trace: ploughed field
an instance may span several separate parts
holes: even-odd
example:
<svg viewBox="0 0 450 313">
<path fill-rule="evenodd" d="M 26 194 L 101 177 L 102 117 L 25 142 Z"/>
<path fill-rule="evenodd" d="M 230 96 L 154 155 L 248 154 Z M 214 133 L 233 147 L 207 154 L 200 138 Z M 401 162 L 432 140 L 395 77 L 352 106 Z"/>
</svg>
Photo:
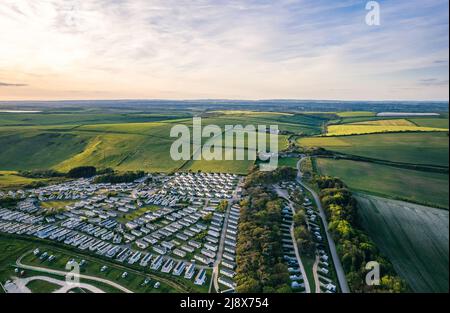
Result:
<svg viewBox="0 0 450 313">
<path fill-rule="evenodd" d="M 414 292 L 448 292 L 449 276 L 449 212 L 442 210 L 404 202 L 364 195 L 359 195 L 357 199 L 360 207 L 358 211 L 364 227 L 380 249 L 392 262 L 396 271 L 408 284 Z"/>
<path fill-rule="evenodd" d="M 449 207 L 448 195 L 449 179 L 447 174 L 413 170 L 377 164 L 373 163 L 348 160 L 337 160 L 320 158 L 316 160 L 318 171 L 322 174 L 338 177 L 344 181 L 351 189 L 358 191 L 377 195 L 435 206 L 448 209 Z"/>
</svg>

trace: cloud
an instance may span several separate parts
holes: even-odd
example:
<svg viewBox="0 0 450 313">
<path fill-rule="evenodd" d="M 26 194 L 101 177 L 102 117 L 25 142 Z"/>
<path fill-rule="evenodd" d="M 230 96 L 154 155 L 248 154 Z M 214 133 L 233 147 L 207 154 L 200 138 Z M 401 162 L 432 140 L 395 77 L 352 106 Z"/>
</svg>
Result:
<svg viewBox="0 0 450 313">
<path fill-rule="evenodd" d="M 2 82 L 0 80 L 0 87 L 20 87 L 27 86 L 27 84 L 12 83 L 8 83 Z"/>
<path fill-rule="evenodd" d="M 419 80 L 419 85 L 429 86 L 447 86 L 447 88 L 449 84 L 449 80 L 444 80 L 436 78 L 428 78 Z"/>
<path fill-rule="evenodd" d="M 448 80 L 448 2 L 444 0 L 381 1 L 381 24 L 378 28 L 365 25 L 365 0 L 330 1 L 326 0 L 129 0 L 71 0 L 63 1 L 3 0 L 0 4 L 0 69 L 3 75 L 16 81 L 26 81 L 35 88 L 35 95 L 60 96 L 64 90 L 78 89 L 80 98 L 99 97 L 95 90 L 114 91 L 113 95 L 122 94 L 124 98 L 155 98 L 168 96 L 179 98 L 196 98 L 200 95 L 221 98 L 253 98 L 380 99 L 393 97 L 405 99 L 428 98 L 448 98 L 448 92 L 438 84 L 416 84 L 424 77 L 434 77 L 442 82 Z M 414 87 L 417 92 L 390 92 L 399 86 L 403 88 Z"/>
</svg>

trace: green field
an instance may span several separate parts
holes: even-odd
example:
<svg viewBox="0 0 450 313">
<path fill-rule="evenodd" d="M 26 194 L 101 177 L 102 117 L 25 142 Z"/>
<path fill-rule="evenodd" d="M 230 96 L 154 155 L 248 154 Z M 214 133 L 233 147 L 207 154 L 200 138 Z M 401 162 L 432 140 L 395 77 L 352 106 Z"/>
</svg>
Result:
<svg viewBox="0 0 450 313">
<path fill-rule="evenodd" d="M 0 125 L 15 126 L 26 126 L 57 125 L 73 125 L 94 124 L 113 123 L 136 122 L 150 122 L 190 117 L 192 114 L 184 113 L 178 113 L 173 111 L 167 114 L 159 112 L 160 113 L 125 112 L 121 113 L 103 112 L 99 110 L 74 110 L 70 111 L 64 110 L 55 110 L 38 113 L 4 113 L 0 112 Z"/>
<path fill-rule="evenodd" d="M 278 161 L 278 166 L 285 166 L 293 168 L 297 168 L 297 163 L 299 159 L 297 158 L 279 158 Z"/>
<path fill-rule="evenodd" d="M 378 134 L 336 137 L 318 137 L 302 138 L 297 141 L 301 146 L 312 147 L 322 147 L 329 150 L 354 155 L 396 162 L 400 162 L 416 164 L 427 164 L 448 166 L 449 162 L 449 143 L 448 134 L 437 132 L 435 133 L 412 133 Z"/>
<path fill-rule="evenodd" d="M 417 125 L 425 127 L 434 127 L 445 128 L 449 128 L 449 121 L 448 117 L 446 118 L 408 118 L 408 120 L 409 120 Z"/>
<path fill-rule="evenodd" d="M 0 169 L 0 188 L 11 189 L 20 188 L 24 186 L 39 182 L 45 183 L 54 182 L 60 181 L 62 179 L 56 178 L 51 179 L 31 178 L 24 177 L 17 175 L 17 171 L 1 171 Z"/>
<path fill-rule="evenodd" d="M 68 249 L 46 244 L 38 240 L 17 239 L 10 236 L 0 235 L 0 249 L 2 252 L 0 255 L 0 282 L 3 283 L 8 279 L 17 274 L 14 273 L 14 266 L 17 259 L 21 256 L 25 254 L 22 260 L 24 264 L 48 268 L 64 271 L 67 262 L 73 258 L 79 263 L 82 258 L 86 260 L 87 264 L 81 268 L 81 274 L 103 278 L 116 282 L 135 292 L 153 292 L 157 293 L 172 292 L 208 292 L 208 284 L 201 286 L 194 285 L 192 281 L 171 275 L 144 269 L 136 265 L 130 266 L 115 263 L 108 259 L 103 259 L 87 254 L 82 254 L 80 251 L 74 252 Z M 56 259 L 51 262 L 41 260 L 33 255 L 31 251 L 38 247 L 42 251 L 55 255 Z M 114 287 L 99 282 L 87 280 L 82 281 L 93 285 L 108 292 L 119 292 Z M 146 286 L 142 286 L 142 283 L 146 277 L 149 277 L 152 283 Z M 157 280 L 161 283 L 160 288 L 156 289 L 152 287 Z M 100 269 L 103 265 L 107 265 L 109 269 L 102 273 Z M 129 275 L 125 278 L 120 277 L 125 270 Z M 61 280 L 61 276 L 50 275 L 44 274 Z M 211 276 L 210 269 L 207 274 L 209 280 Z M 36 271 L 38 276 L 43 274 Z"/>
<path fill-rule="evenodd" d="M 60 288 L 60 286 L 43 280 L 33 280 L 26 285 L 26 287 L 30 289 L 32 293 L 51 293 L 56 290 Z"/>
<path fill-rule="evenodd" d="M 325 159 L 321 158 L 316 160 L 318 170 L 321 174 L 338 177 L 344 181 L 351 189 L 377 195 L 400 199 L 449 209 L 448 189 L 449 187 L 449 179 L 448 174 L 431 173 L 393 167 L 366 162 L 361 162 L 346 160 Z"/>
<path fill-rule="evenodd" d="M 250 160 L 224 160 L 191 160 L 186 163 L 181 169 L 183 171 L 191 171 L 196 172 L 200 171 L 205 172 L 219 172 L 240 174 L 245 175 L 250 170 L 254 163 L 254 161 Z M 235 153 L 235 150 L 232 151 Z"/>
<path fill-rule="evenodd" d="M 177 124 L 183 124 L 192 129 L 192 120 L 183 115 L 168 115 L 171 119 L 159 115 L 115 114 L 106 114 L 103 120 L 101 114 L 61 113 L 36 114 L 0 116 L 0 149 L 0 170 L 56 169 L 63 172 L 77 166 L 91 165 L 100 168 L 110 167 L 120 171 L 135 170 L 142 170 L 150 172 L 170 172 L 180 168 L 193 170 L 222 171 L 241 174 L 247 172 L 252 162 L 233 161 L 189 162 L 172 160 L 170 156 L 170 148 L 175 138 L 170 137 L 171 128 Z M 202 119 L 202 126 L 213 124 L 224 129 L 224 125 L 278 125 L 281 131 L 308 134 L 319 134 L 326 117 L 301 114 L 242 112 L 237 111 L 225 114 L 218 112 L 207 114 Z M 288 145 L 287 135 L 278 135 L 279 149 L 285 149 Z M 243 142 L 234 142 L 234 148 L 239 143 L 243 145 L 244 149 L 248 149 L 248 139 Z M 209 139 L 204 137 L 203 144 Z"/>
<path fill-rule="evenodd" d="M 33 244 L 29 242 L 21 240 L 14 240 L 0 236 L 0 281 L 3 285 L 6 280 L 10 280 L 12 276 L 16 275 L 14 272 L 14 266 L 17 258 L 24 253 L 33 248 Z M 0 294 L 4 290 L 0 288 Z"/>
<path fill-rule="evenodd" d="M 160 209 L 161 208 L 155 205 L 153 205 L 149 206 L 141 207 L 135 210 L 130 213 L 125 214 L 117 219 L 120 222 L 125 222 L 133 220 L 147 213 L 147 212 L 151 212 L 156 211 Z"/>
<path fill-rule="evenodd" d="M 42 202 L 40 203 L 40 207 L 44 209 L 48 212 L 51 213 L 64 211 L 66 206 L 68 206 L 73 204 L 77 201 L 73 200 L 58 200 L 54 201 L 48 201 Z"/>
<path fill-rule="evenodd" d="M 449 288 L 449 212 L 442 210 L 371 196 L 361 195 L 357 197 L 360 206 L 359 213 L 362 219 L 363 226 L 380 249 L 392 262 L 398 274 L 405 279 L 414 292 L 448 292 Z"/>
<path fill-rule="evenodd" d="M 340 117 L 346 118 L 353 117 L 371 117 L 376 115 L 376 113 L 375 112 L 363 111 L 348 111 L 346 112 L 337 112 L 336 114 Z"/>
<path fill-rule="evenodd" d="M 326 136 L 340 136 L 357 135 L 377 133 L 402 132 L 435 132 L 439 131 L 448 132 L 448 129 L 443 128 L 427 127 L 423 127 L 412 125 L 387 125 L 383 123 L 375 124 L 362 124 L 350 123 L 352 124 L 332 125 L 328 126 L 327 129 Z"/>
</svg>

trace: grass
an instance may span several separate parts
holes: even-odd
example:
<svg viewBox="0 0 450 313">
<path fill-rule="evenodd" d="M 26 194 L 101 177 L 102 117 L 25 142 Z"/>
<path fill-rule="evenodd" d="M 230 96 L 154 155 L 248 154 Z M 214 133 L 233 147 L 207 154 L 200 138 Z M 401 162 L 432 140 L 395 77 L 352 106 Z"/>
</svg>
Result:
<svg viewBox="0 0 450 313">
<path fill-rule="evenodd" d="M 409 118 L 408 120 L 415 124 L 419 126 L 426 127 L 428 127 L 449 128 L 449 121 L 448 117 L 446 118 Z"/>
<path fill-rule="evenodd" d="M 315 293 L 316 286 L 313 271 L 313 266 L 315 262 L 314 258 L 301 254 L 301 260 L 304 267 L 307 278 L 310 286 L 311 292 Z"/>
<path fill-rule="evenodd" d="M 317 159 L 318 171 L 322 174 L 338 177 L 344 181 L 351 189 L 388 197 L 445 208 L 449 208 L 448 190 L 449 184 L 448 174 L 431 173 L 405 169 L 365 162 L 360 162 L 347 160 Z"/>
<path fill-rule="evenodd" d="M 278 166 L 285 166 L 297 169 L 297 163 L 299 159 L 297 158 L 279 158 L 278 161 Z"/>
<path fill-rule="evenodd" d="M 74 113 L 70 123 L 68 118 L 71 114 L 60 113 L 56 114 L 46 113 L 46 114 L 27 116 L 28 123 L 22 124 L 18 116 L 10 116 L 15 123 L 0 119 L 0 146 L 4 147 L 0 152 L 0 169 L 13 170 L 45 169 L 52 168 L 64 172 L 76 166 L 92 165 L 101 168 L 111 167 L 120 171 L 141 170 L 152 172 L 171 172 L 183 166 L 208 171 L 216 168 L 226 172 L 246 173 L 251 162 L 232 161 L 216 162 L 190 162 L 187 166 L 183 160 L 173 161 L 170 155 L 170 147 L 176 138 L 170 137 L 171 128 L 176 124 L 184 124 L 192 129 L 192 120 L 176 115 L 164 120 L 161 116 L 150 116 L 159 120 L 136 122 L 141 119 L 148 120 L 149 116 L 125 115 L 116 116 L 109 114 L 105 114 L 105 120 L 100 121 L 102 114 L 97 114 L 91 118 Z M 216 114 L 202 119 L 202 126 L 213 124 L 222 128 L 226 125 L 246 124 L 259 125 L 278 125 L 281 130 L 312 134 L 320 133 L 324 118 L 307 115 L 251 112 L 230 112 L 231 114 Z M 279 150 L 288 147 L 288 135 L 279 135 Z M 248 145 L 247 139 L 243 144 L 246 150 Z M 56 125 L 59 116 L 62 122 Z"/>
<path fill-rule="evenodd" d="M 385 125 L 381 124 L 353 124 L 331 125 L 327 127 L 326 136 L 340 136 L 355 135 L 377 133 L 400 132 L 425 132 L 444 131 L 448 131 L 448 129 L 443 128 L 425 127 L 421 127 L 413 125 Z"/>
<path fill-rule="evenodd" d="M 361 111 L 349 111 L 345 112 L 337 112 L 336 115 L 339 115 L 337 116 L 345 118 L 350 117 L 371 117 L 376 115 L 376 113 L 375 112 Z"/>
<path fill-rule="evenodd" d="M 30 289 L 32 293 L 51 293 L 60 288 L 62 288 L 60 286 L 43 280 L 34 280 L 29 282 L 26 286 Z"/>
<path fill-rule="evenodd" d="M 29 242 L 21 240 L 12 240 L 6 237 L 0 236 L 0 281 L 2 284 L 7 280 L 11 279 L 11 276 L 17 275 L 14 272 L 14 267 L 17 257 L 33 248 L 33 244 Z M 0 289 L 0 293 L 4 290 Z"/>
<path fill-rule="evenodd" d="M 254 162 L 253 160 L 224 160 L 191 160 L 186 163 L 181 169 L 183 171 L 191 171 L 196 172 L 200 171 L 205 172 L 218 172 L 239 174 L 246 175 L 252 166 L 253 166 Z M 236 149 L 232 151 L 235 153 Z"/>
<path fill-rule="evenodd" d="M 381 120 L 374 120 L 358 122 L 353 123 L 347 125 L 367 125 L 386 126 L 417 126 L 417 125 L 406 119 L 385 119 Z"/>
<path fill-rule="evenodd" d="M 147 213 L 148 212 L 152 212 L 156 211 L 160 209 L 161 208 L 155 205 L 150 205 L 152 206 L 147 206 L 139 208 L 130 213 L 125 214 L 121 217 L 117 219 L 120 222 L 125 222 L 133 220 Z"/>
<path fill-rule="evenodd" d="M 449 288 L 449 215 L 447 211 L 376 197 L 361 195 L 357 197 L 360 206 L 359 213 L 362 219 L 363 226 L 384 254 L 390 259 L 399 275 L 405 279 L 414 292 L 448 292 Z"/>
<path fill-rule="evenodd" d="M 151 286 L 140 286 L 146 277 L 143 275 L 131 273 L 125 278 L 121 277 L 125 270 L 113 267 L 110 267 L 106 272 L 100 272 L 100 270 L 102 263 L 89 259 L 88 264 L 80 268 L 80 273 L 84 275 L 94 276 L 110 280 L 115 282 L 135 292 L 171 292 L 175 291 L 163 283 L 159 289 L 155 289 Z M 43 261 L 31 254 L 27 255 L 23 260 L 24 264 L 48 268 L 59 270 L 66 271 L 65 267 L 67 262 L 72 258 L 72 255 L 68 254 L 49 248 L 44 250 L 49 252 L 48 253 L 56 256 L 56 260 L 50 263 L 47 261 Z M 81 259 L 75 257 L 76 261 L 80 263 Z M 153 284 L 156 282 L 153 279 Z"/>
<path fill-rule="evenodd" d="M 157 273 L 141 267 L 135 266 L 131 267 L 126 263 L 114 265 L 108 261 L 103 261 L 93 256 L 73 253 L 60 249 L 56 249 L 51 247 L 44 247 L 40 250 L 45 251 L 56 256 L 56 260 L 50 263 L 47 261 L 42 261 L 37 258 L 33 254 L 29 254 L 23 259 L 23 263 L 41 267 L 45 267 L 60 270 L 65 270 L 66 263 L 73 258 L 79 263 L 84 258 L 88 263 L 82 267 L 80 273 L 86 275 L 99 277 L 113 281 L 135 292 L 144 293 L 171 293 L 179 291 L 165 282 L 167 280 L 174 281 L 183 286 L 191 292 L 208 292 L 208 286 L 195 286 L 192 281 L 187 280 L 183 278 L 177 278 L 170 274 Z M 146 277 L 150 277 L 151 284 L 145 286 L 141 285 Z M 152 287 L 157 280 L 162 284 L 158 289 Z M 103 272 L 99 270 L 105 263 L 109 268 Z M 125 279 L 121 277 L 124 271 L 128 271 L 128 275 Z M 135 268 L 139 268 L 138 272 Z M 37 246 L 42 247 L 42 245 Z"/>
<path fill-rule="evenodd" d="M 42 131 L 34 128 L 18 130 L 5 128 L 0 128 L 0 145 L 3 149 L 0 149 L 0 169 L 11 170 L 36 169 L 45 169 L 50 168 L 78 153 L 81 153 L 88 142 L 88 138 L 84 135 L 56 132 Z"/>
<path fill-rule="evenodd" d="M 448 135 L 440 132 L 434 133 L 399 133 L 363 135 L 355 136 L 331 137 L 318 137 L 302 138 L 297 141 L 299 145 L 309 147 L 322 147 L 329 150 L 343 153 L 378 159 L 388 160 L 394 162 L 400 162 L 416 164 L 427 164 L 448 166 L 449 162 L 449 143 Z"/>
<path fill-rule="evenodd" d="M 64 211 L 64 210 L 66 206 L 74 204 L 77 201 L 73 200 L 58 200 L 54 201 L 48 201 L 42 202 L 40 203 L 40 207 L 44 209 L 48 212 L 52 213 L 53 212 L 57 212 Z"/>
<path fill-rule="evenodd" d="M 169 114 L 161 113 L 115 113 L 81 112 L 64 112 L 60 111 L 58 112 L 26 113 L 0 113 L 0 125 L 15 126 L 55 125 L 70 125 L 75 123 L 82 124 L 124 123 L 125 122 L 150 122 L 173 119 L 180 118 L 185 118 L 190 116 L 191 114 L 171 112 Z"/>
<path fill-rule="evenodd" d="M 90 254 L 83 254 L 79 251 L 72 251 L 68 248 L 63 248 L 58 245 L 54 245 L 43 243 L 48 241 L 27 238 L 24 239 L 9 235 L 0 235 L 0 249 L 2 249 L 2 254 L 0 254 L 0 281 L 4 282 L 14 274 L 13 267 L 18 257 L 27 252 L 28 254 L 22 259 L 22 263 L 42 267 L 65 271 L 66 262 L 73 258 L 79 262 L 84 258 L 87 262 L 86 266 L 82 267 L 81 274 L 99 277 L 114 281 L 135 292 L 154 292 L 158 293 L 177 292 L 208 292 L 209 285 L 199 286 L 194 285 L 192 281 L 159 272 L 155 272 L 147 268 L 143 268 L 137 265 L 130 266 L 126 263 L 119 263 Z M 40 249 L 56 256 L 55 260 L 51 262 L 40 260 L 29 252 L 37 247 Z M 93 281 L 85 280 L 90 283 L 106 291 L 111 290 L 117 292 L 114 287 Z M 150 277 L 152 283 L 148 286 L 140 286 L 146 277 Z M 160 281 L 161 285 L 158 289 L 153 288 L 155 281 Z M 100 268 L 104 265 L 108 265 L 108 270 L 104 272 L 100 272 Z M 124 279 L 120 277 L 125 270 L 130 274 Z M 207 270 L 208 280 L 211 276 L 211 270 Z"/>
<path fill-rule="evenodd" d="M 8 189 L 21 188 L 27 185 L 37 182 L 42 182 L 46 183 L 51 181 L 50 179 L 30 178 L 23 177 L 18 175 L 16 171 L 0 171 L 0 189 Z"/>
</svg>

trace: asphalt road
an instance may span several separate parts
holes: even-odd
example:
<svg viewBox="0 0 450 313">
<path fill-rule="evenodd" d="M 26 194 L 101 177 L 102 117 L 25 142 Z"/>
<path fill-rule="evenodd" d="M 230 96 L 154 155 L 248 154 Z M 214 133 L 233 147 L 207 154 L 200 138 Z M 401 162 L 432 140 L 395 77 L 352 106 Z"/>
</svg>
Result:
<svg viewBox="0 0 450 313">
<path fill-rule="evenodd" d="M 319 210 L 319 214 L 322 220 L 327 239 L 329 246 L 330 253 L 331 253 L 337 276 L 339 285 L 342 293 L 348 293 L 350 292 L 346 278 L 345 273 L 342 267 L 342 265 L 338 256 L 335 244 L 333 239 L 329 233 L 328 229 L 328 225 L 325 213 L 320 201 L 320 199 L 316 192 L 302 181 L 301 163 L 305 158 L 305 156 L 298 161 L 297 166 L 298 174 L 297 179 L 300 184 L 311 193 L 316 203 Z"/>
<path fill-rule="evenodd" d="M 88 290 L 93 293 L 105 293 L 104 291 L 92 285 L 84 283 L 71 283 L 61 280 L 56 279 L 51 277 L 43 276 L 32 276 L 34 277 L 23 278 L 19 278 L 15 280 L 16 284 L 22 292 L 29 293 L 31 292 L 29 288 L 26 287 L 28 283 L 35 280 L 39 280 L 44 281 L 60 286 L 61 287 L 56 290 L 52 293 L 66 293 L 75 288 L 82 288 Z"/>
<path fill-rule="evenodd" d="M 39 267 L 22 264 L 21 261 L 24 255 L 22 255 L 16 262 L 16 266 L 20 268 L 36 271 L 45 273 L 58 275 L 62 276 L 66 276 L 69 272 L 50 269 Z M 74 277 L 96 281 L 109 285 L 126 293 L 133 293 L 132 291 L 114 282 L 104 279 L 92 276 L 90 276 L 82 274 L 73 274 Z"/>
</svg>

